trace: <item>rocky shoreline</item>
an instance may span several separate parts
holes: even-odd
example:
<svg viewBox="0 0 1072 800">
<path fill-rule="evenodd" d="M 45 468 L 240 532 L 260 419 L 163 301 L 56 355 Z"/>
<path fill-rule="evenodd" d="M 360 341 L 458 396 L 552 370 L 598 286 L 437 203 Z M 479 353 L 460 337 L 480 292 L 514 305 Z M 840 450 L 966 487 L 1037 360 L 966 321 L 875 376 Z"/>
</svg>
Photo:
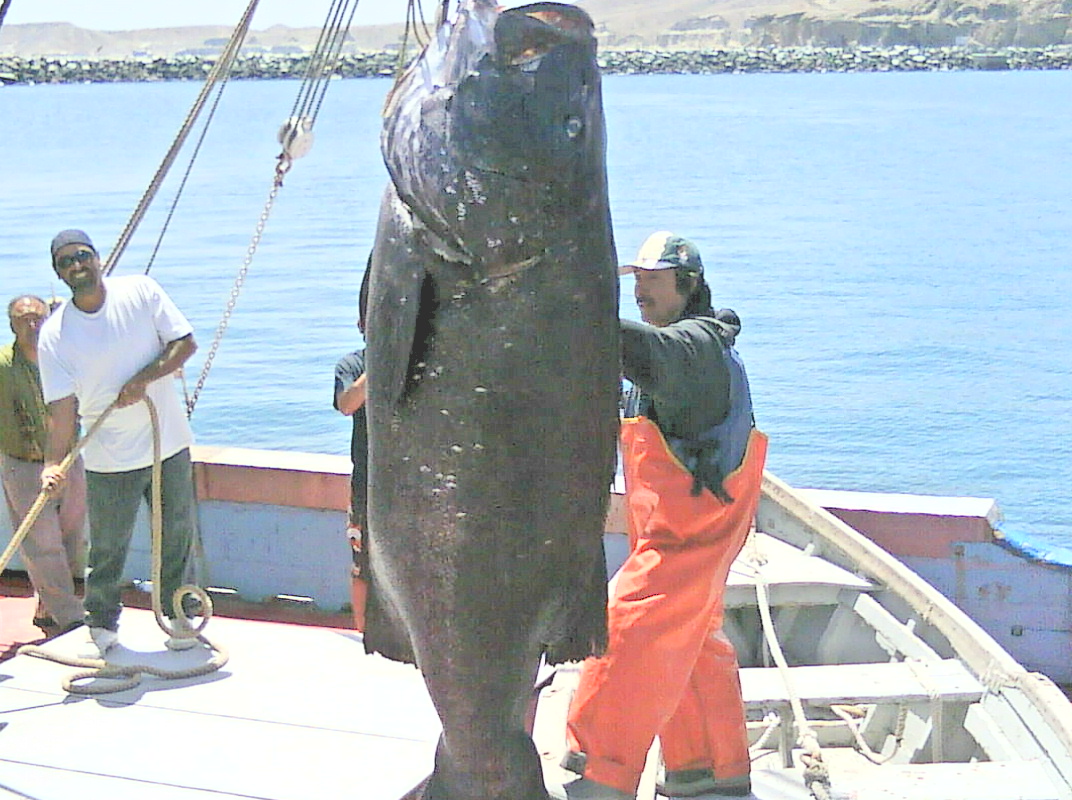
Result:
<svg viewBox="0 0 1072 800">
<path fill-rule="evenodd" d="M 717 50 L 604 50 L 598 58 L 606 74 L 697 74 L 779 72 L 864 72 L 984 70 L 1043 70 L 1072 69 L 1072 45 L 1058 45 L 1040 48 L 1002 48 L 985 50 L 962 46 L 927 48 L 908 46 L 840 48 L 830 47 L 757 47 Z M 173 58 L 85 59 L 0 57 L 0 81 L 11 84 L 137 82 L 203 80 L 212 68 L 213 58 L 182 56 Z M 304 77 L 309 56 L 256 56 L 238 59 L 232 77 L 239 79 L 284 79 Z M 343 55 L 336 73 L 341 78 L 392 77 L 398 65 L 398 53 L 387 51 Z"/>
</svg>

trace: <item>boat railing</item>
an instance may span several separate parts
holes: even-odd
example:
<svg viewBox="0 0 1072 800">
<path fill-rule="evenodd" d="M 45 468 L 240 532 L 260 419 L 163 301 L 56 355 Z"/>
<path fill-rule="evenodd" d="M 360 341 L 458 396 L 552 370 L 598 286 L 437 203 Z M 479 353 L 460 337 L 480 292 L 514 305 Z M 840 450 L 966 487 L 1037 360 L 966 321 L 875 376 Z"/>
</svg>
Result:
<svg viewBox="0 0 1072 800">
<path fill-rule="evenodd" d="M 809 501 L 768 471 L 764 477 L 763 493 L 757 517 L 757 528 L 885 587 L 907 604 L 902 622 L 912 625 L 915 635 L 926 641 L 929 628 L 948 644 L 945 649 L 955 652 L 989 694 L 1002 695 L 1010 706 L 1039 717 L 1026 726 L 1062 767 L 1066 781 L 1072 782 L 1072 713 L 1064 695 L 1047 677 L 1026 670 L 1002 649 L 991 636 L 946 597 L 884 550 L 830 513 Z M 1022 702 L 1017 700 L 1017 694 L 1025 696 Z"/>
</svg>

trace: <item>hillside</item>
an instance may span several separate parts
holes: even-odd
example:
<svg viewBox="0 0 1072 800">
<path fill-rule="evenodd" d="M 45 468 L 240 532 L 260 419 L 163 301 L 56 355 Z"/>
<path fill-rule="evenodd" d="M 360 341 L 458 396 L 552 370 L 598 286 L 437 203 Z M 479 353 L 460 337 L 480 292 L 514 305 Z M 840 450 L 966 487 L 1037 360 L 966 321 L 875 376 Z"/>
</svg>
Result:
<svg viewBox="0 0 1072 800">
<path fill-rule="evenodd" d="M 830 46 L 841 47 L 908 45 L 931 46 L 961 45 L 1037 47 L 1072 43 L 1072 0 L 579 0 L 596 22 L 603 49 L 712 49 L 751 46 Z M 120 58 L 135 56 L 171 58 L 177 55 L 210 55 L 219 51 L 231 33 L 225 25 L 113 32 L 88 30 L 65 23 L 7 25 L 0 29 L 0 56 L 34 57 L 38 56 Z M 277 26 L 249 33 L 244 52 L 294 54 L 313 50 L 319 29 Z M 403 25 L 353 27 L 345 49 L 351 51 L 388 49 L 397 46 L 403 31 Z"/>
<path fill-rule="evenodd" d="M 704 49 L 740 46 L 816 46 L 907 45 L 934 46 L 972 44 L 988 47 L 1021 46 L 1026 48 L 1072 43 L 1072 0 L 582 0 L 577 4 L 586 9 L 597 23 L 604 47 L 646 47 Z"/>
<path fill-rule="evenodd" d="M 42 23 L 38 24 L 6 25 L 0 29 L 0 56 L 124 58 L 136 55 L 159 58 L 172 58 L 178 55 L 210 55 L 220 52 L 233 31 L 228 26 L 204 26 L 123 31 L 102 31 L 88 30 L 66 23 Z M 245 54 L 265 53 L 294 54 L 313 51 L 321 29 L 274 26 L 263 30 L 251 30 L 244 45 Z M 353 28 L 343 50 L 383 50 L 393 46 L 401 39 L 404 25 L 384 25 Z"/>
</svg>

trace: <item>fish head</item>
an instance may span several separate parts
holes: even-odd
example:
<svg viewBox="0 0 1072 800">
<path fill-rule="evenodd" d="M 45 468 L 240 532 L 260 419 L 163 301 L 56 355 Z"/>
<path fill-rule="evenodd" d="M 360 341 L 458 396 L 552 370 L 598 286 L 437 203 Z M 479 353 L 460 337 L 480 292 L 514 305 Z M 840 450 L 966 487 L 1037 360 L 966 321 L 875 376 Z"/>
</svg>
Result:
<svg viewBox="0 0 1072 800">
<path fill-rule="evenodd" d="M 604 122 L 594 26 L 588 14 L 573 6 L 545 1 L 501 11 L 482 0 L 464 3 L 453 23 L 446 25 L 395 87 L 387 102 L 382 143 L 385 162 L 397 193 L 436 252 L 448 260 L 473 265 L 478 273 L 491 274 L 539 257 L 563 230 L 563 219 L 580 220 L 594 214 L 601 225 L 607 216 Z"/>
<path fill-rule="evenodd" d="M 472 169 L 530 180 L 560 182 L 562 177 L 584 170 L 591 156 L 602 160 L 603 150 L 602 112 L 592 24 L 586 13 L 575 7 L 552 3 L 541 3 L 504 11 L 498 16 L 494 29 L 494 47 L 479 63 L 475 71 L 459 82 L 450 106 L 451 127 L 461 134 L 456 142 L 460 159 Z"/>
</svg>

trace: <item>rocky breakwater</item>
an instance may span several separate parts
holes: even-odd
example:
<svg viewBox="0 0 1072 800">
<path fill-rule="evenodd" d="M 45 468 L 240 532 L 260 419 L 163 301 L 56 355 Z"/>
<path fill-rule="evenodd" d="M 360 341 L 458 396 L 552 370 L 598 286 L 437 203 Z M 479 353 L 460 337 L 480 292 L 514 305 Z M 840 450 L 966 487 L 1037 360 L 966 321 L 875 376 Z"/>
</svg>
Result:
<svg viewBox="0 0 1072 800">
<path fill-rule="evenodd" d="M 30 84 L 55 83 L 145 82 L 204 80 L 214 66 L 215 57 L 181 55 L 170 58 L 133 57 L 122 59 L 99 59 L 48 57 L 36 58 L 0 57 L 0 76 L 4 81 Z M 280 56 L 256 55 L 237 59 L 230 77 L 237 79 L 296 79 L 304 77 L 309 63 L 309 56 Z M 384 51 L 343 55 L 334 74 L 342 78 L 363 77 L 386 77 L 394 75 L 398 62 L 398 52 Z"/>
<path fill-rule="evenodd" d="M 600 62 L 605 72 L 627 74 L 686 74 L 784 72 L 865 72 L 979 70 L 1039 70 L 1072 69 L 1072 46 L 1055 46 L 1040 48 L 1003 48 L 982 50 L 978 48 L 953 46 L 928 48 L 914 46 L 862 47 L 750 47 L 704 50 L 608 50 L 601 53 Z"/>
<path fill-rule="evenodd" d="M 604 50 L 600 56 L 601 67 L 609 74 L 694 74 L 776 72 L 932 71 L 998 69 L 1072 69 L 1072 46 L 1061 45 L 1038 48 L 1009 47 L 985 50 L 957 46 L 926 48 L 910 46 L 878 47 L 750 47 L 704 50 Z M 205 79 L 215 62 L 208 57 L 180 56 L 173 58 L 88 59 L 0 57 L 0 81 L 25 84 L 178 81 Z M 308 65 L 308 56 L 250 56 L 237 61 L 231 77 L 238 79 L 296 79 L 304 76 Z M 393 76 L 398 66 L 398 52 L 388 51 L 344 55 L 334 74 L 342 78 Z"/>
</svg>

